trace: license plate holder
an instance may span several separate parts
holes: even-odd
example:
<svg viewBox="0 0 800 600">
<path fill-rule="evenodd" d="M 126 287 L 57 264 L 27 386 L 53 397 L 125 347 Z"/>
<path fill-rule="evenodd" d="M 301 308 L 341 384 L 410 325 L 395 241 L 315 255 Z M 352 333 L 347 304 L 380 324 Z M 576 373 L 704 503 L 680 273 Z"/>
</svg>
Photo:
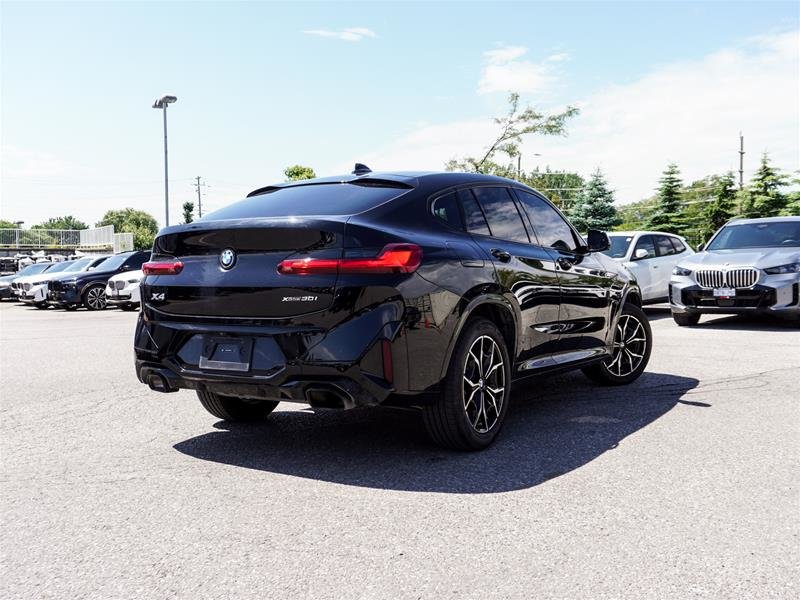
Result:
<svg viewBox="0 0 800 600">
<path fill-rule="evenodd" d="M 736 295 L 736 290 L 733 288 L 713 288 L 713 296 L 716 298 L 734 298 Z"/>
<path fill-rule="evenodd" d="M 198 366 L 202 369 L 241 372 L 246 372 L 250 370 L 252 355 L 253 342 L 252 338 L 236 338 L 221 336 L 219 337 L 209 337 L 205 339 L 202 352 Z"/>
</svg>

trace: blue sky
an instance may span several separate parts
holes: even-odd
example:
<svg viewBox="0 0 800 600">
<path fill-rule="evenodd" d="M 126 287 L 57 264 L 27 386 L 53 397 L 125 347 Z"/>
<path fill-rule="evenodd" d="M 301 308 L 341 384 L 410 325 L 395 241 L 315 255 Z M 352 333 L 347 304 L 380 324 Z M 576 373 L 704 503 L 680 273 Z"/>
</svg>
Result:
<svg viewBox="0 0 800 600">
<path fill-rule="evenodd" d="M 208 183 L 206 206 L 219 207 L 254 188 L 282 179 L 282 168 L 293 163 L 309 164 L 320 174 L 340 173 L 358 159 L 381 169 L 440 169 L 449 158 L 479 152 L 492 135 L 490 117 L 503 109 L 508 89 L 519 89 L 525 102 L 549 111 L 577 103 L 583 111 L 565 140 L 529 138 L 523 146 L 525 165 L 589 171 L 600 165 L 607 173 L 622 203 L 648 195 L 668 159 L 678 161 L 688 179 L 735 166 L 738 129 L 745 131 L 750 171 L 758 153 L 768 150 L 783 169 L 798 169 L 798 4 L 791 2 L 358 3 L 154 2 L 74 3 L 2 2 L 2 193 L 0 217 L 33 223 L 67 212 L 92 223 L 107 209 L 135 205 L 163 219 L 161 120 L 151 101 L 165 92 L 180 98 L 169 112 L 172 220 L 179 218 L 181 202 L 194 199 L 190 179 L 200 174 Z"/>
</svg>

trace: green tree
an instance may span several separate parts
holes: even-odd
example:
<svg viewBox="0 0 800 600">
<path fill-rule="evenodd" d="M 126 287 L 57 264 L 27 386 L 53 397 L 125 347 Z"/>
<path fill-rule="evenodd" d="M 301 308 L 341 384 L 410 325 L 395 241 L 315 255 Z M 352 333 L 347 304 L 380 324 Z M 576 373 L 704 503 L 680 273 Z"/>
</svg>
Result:
<svg viewBox="0 0 800 600">
<path fill-rule="evenodd" d="M 563 171 L 551 171 L 548 166 L 543 172 L 537 168 L 531 171 L 521 173 L 516 179 L 544 193 L 549 199 L 563 210 L 568 210 L 579 196 L 585 184 L 584 179 L 578 173 Z"/>
<path fill-rule="evenodd" d="M 787 185 L 787 176 L 770 165 L 768 154 L 764 153 L 761 159 L 760 165 L 742 196 L 742 202 L 739 208 L 742 216 L 750 218 L 777 216 L 787 205 L 789 201 L 788 196 L 780 191 Z"/>
<path fill-rule="evenodd" d="M 579 110 L 569 105 L 563 112 L 549 115 L 537 112 L 530 107 L 520 110 L 518 93 L 511 93 L 508 100 L 509 106 L 506 116 L 494 118 L 494 121 L 500 128 L 496 138 L 481 157 L 466 157 L 460 160 L 451 160 L 446 165 L 447 171 L 461 171 L 490 174 L 517 179 L 519 172 L 513 160 L 520 155 L 519 147 L 523 136 L 529 134 L 552 135 L 566 135 L 566 120 L 578 114 Z M 502 165 L 494 160 L 498 153 L 507 155 L 509 163 Z"/>
<path fill-rule="evenodd" d="M 592 175 L 570 211 L 568 216 L 578 230 L 584 232 L 591 229 L 609 230 L 622 222 L 614 205 L 614 195 L 599 167 Z"/>
<path fill-rule="evenodd" d="M 134 247 L 138 250 L 146 250 L 152 248 L 153 243 L 155 236 L 158 232 L 158 224 L 154 217 L 145 212 L 131 208 L 107 211 L 102 219 L 96 225 L 97 227 L 109 225 L 113 225 L 116 233 L 133 233 L 134 237 Z"/>
<path fill-rule="evenodd" d="M 792 192 L 788 194 L 788 202 L 782 210 L 780 214 L 783 216 L 800 216 L 800 171 L 798 171 L 791 184 L 797 188 Z"/>
<path fill-rule="evenodd" d="M 48 229 L 71 230 L 80 230 L 89 228 L 87 224 L 70 215 L 67 216 L 51 218 L 39 224 L 32 226 L 31 229 Z"/>
<path fill-rule="evenodd" d="M 729 172 L 721 177 L 717 178 L 716 183 L 713 189 L 713 199 L 707 204 L 703 214 L 704 218 L 702 229 L 701 228 L 703 241 L 707 239 L 735 215 L 735 203 L 736 195 L 735 178 L 733 172 Z"/>
<path fill-rule="evenodd" d="M 193 222 L 194 204 L 193 202 L 187 201 L 182 206 L 184 223 L 189 223 Z"/>
<path fill-rule="evenodd" d="M 296 164 L 288 167 L 284 170 L 284 174 L 289 182 L 311 179 L 316 177 L 315 171 L 312 168 Z"/>
<path fill-rule="evenodd" d="M 660 185 L 657 191 L 657 208 L 650 218 L 647 225 L 649 229 L 674 233 L 678 233 L 680 226 L 678 220 L 680 213 L 682 201 L 682 183 L 678 166 L 674 163 L 670 163 L 663 173 L 659 181 Z"/>
<path fill-rule="evenodd" d="M 10 221 L 2 219 L 0 219 L 0 229 L 17 229 L 19 228 L 15 222 Z"/>
</svg>

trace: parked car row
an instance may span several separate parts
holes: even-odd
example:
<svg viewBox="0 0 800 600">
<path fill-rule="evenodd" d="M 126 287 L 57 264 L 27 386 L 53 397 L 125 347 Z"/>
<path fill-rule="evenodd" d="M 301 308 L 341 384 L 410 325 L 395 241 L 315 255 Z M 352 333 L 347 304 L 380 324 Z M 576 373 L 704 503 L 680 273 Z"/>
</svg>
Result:
<svg viewBox="0 0 800 600">
<path fill-rule="evenodd" d="M 14 275 L 0 277 L 0 299 L 11 298 L 42 309 L 53 306 L 71 310 L 83 307 L 89 310 L 101 310 L 110 305 L 129 310 L 137 308 L 140 302 L 138 288 L 142 275 L 141 266 L 150 256 L 149 252 L 134 251 L 110 255 L 94 255 L 63 262 L 41 262 L 29 265 Z"/>
</svg>

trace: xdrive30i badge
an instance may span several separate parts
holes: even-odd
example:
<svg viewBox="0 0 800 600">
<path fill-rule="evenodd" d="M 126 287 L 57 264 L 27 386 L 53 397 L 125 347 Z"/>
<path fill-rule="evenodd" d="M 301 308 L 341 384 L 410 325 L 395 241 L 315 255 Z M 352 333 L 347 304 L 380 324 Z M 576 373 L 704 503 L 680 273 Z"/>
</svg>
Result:
<svg viewBox="0 0 800 600">
<path fill-rule="evenodd" d="M 237 256 L 235 252 L 232 248 L 225 248 L 221 253 L 219 259 L 219 263 L 222 268 L 226 270 L 230 269 L 235 265 Z"/>
<path fill-rule="evenodd" d="M 282 302 L 313 302 L 318 300 L 318 296 L 314 295 L 307 295 L 305 296 L 283 296 Z"/>
</svg>

